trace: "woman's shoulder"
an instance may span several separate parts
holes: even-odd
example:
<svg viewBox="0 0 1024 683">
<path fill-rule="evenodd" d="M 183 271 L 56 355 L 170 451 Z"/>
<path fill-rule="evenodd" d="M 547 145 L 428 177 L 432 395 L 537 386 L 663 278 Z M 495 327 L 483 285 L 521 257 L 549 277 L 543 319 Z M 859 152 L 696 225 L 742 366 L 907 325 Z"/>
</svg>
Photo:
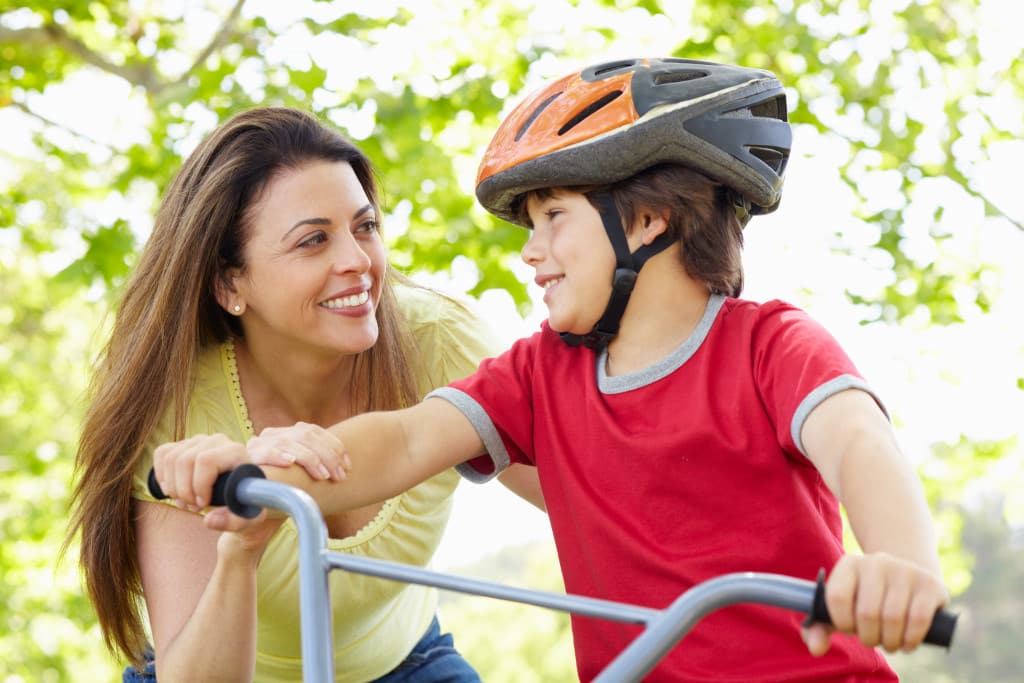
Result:
<svg viewBox="0 0 1024 683">
<path fill-rule="evenodd" d="M 434 289 L 409 282 L 395 283 L 394 292 L 398 307 L 405 322 L 413 329 L 427 325 L 443 323 L 465 316 L 475 317 L 473 313 L 465 303 L 451 296 Z"/>
<path fill-rule="evenodd" d="M 473 372 L 482 359 L 499 354 L 506 346 L 491 328 L 473 309 L 472 304 L 428 288 L 401 284 L 395 287 L 396 298 L 418 353 L 426 361 L 424 370 L 430 377 L 430 388 L 446 384 Z"/>
<path fill-rule="evenodd" d="M 400 284 L 395 286 L 395 295 L 401 315 L 410 332 L 416 338 L 432 337 L 445 340 L 450 343 L 454 340 L 465 339 L 488 338 L 488 327 L 470 301 L 460 299 L 433 289 L 412 284 Z"/>
<path fill-rule="evenodd" d="M 215 342 L 203 347 L 196 359 L 193 371 L 193 383 L 188 399 L 186 418 L 186 430 L 188 434 L 220 432 L 234 433 L 244 421 L 240 404 L 245 405 L 241 398 L 241 390 L 234 358 L 233 345 L 225 342 Z M 175 421 L 175 410 L 173 406 L 167 406 L 159 422 L 157 431 L 167 432 L 161 436 L 170 436 L 173 432 L 173 425 Z"/>
</svg>

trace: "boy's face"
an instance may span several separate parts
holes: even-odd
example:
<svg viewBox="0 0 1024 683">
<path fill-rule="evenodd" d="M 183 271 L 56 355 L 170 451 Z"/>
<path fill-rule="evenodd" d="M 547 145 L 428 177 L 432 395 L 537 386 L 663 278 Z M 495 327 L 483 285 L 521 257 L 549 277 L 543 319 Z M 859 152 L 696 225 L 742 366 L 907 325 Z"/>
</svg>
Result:
<svg viewBox="0 0 1024 683">
<path fill-rule="evenodd" d="M 530 237 L 521 252 L 523 260 L 535 270 L 535 282 L 545 290 L 544 301 L 549 309 L 549 324 L 554 331 L 584 335 L 589 333 L 602 315 L 609 299 L 615 264 L 614 252 L 605 231 L 599 213 L 581 193 L 558 189 L 549 197 L 530 196 L 527 201 L 527 210 L 533 226 Z"/>
</svg>

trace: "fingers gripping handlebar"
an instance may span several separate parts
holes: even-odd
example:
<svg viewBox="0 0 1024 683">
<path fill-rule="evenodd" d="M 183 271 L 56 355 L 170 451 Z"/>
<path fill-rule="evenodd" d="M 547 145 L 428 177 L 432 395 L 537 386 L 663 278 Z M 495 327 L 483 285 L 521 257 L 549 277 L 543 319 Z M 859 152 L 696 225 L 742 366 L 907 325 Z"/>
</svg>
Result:
<svg viewBox="0 0 1024 683">
<path fill-rule="evenodd" d="M 943 608 L 939 608 L 933 617 L 932 622 L 924 638 L 924 642 L 948 648 L 951 644 L 957 620 L 959 615 Z M 825 570 L 821 569 L 818 574 L 812 603 L 804 624 L 806 626 L 815 623 L 833 624 L 825 600 Z"/>
<path fill-rule="evenodd" d="M 265 475 L 259 467 L 253 464 L 244 464 L 230 471 L 222 473 L 217 477 L 214 483 L 211 500 L 211 506 L 227 506 L 232 513 L 245 518 L 255 518 L 261 511 L 260 506 L 250 505 L 240 501 L 237 495 L 238 483 L 247 478 L 265 478 Z M 168 497 L 163 491 L 156 479 L 155 470 L 151 469 L 148 476 L 147 483 L 150 494 L 157 500 L 162 500 Z"/>
<path fill-rule="evenodd" d="M 233 513 L 246 518 L 255 518 L 262 509 L 239 500 L 238 487 L 240 482 L 250 477 L 265 478 L 263 471 L 257 466 L 252 464 L 244 464 L 233 470 L 219 475 L 214 484 L 211 501 L 211 505 L 218 506 L 226 505 Z M 941 607 L 936 612 L 923 642 L 948 648 L 952 642 L 957 620 L 959 615 Z M 807 607 L 807 616 L 804 625 L 815 623 L 832 624 L 825 600 L 825 572 L 822 568 L 817 578 L 812 600 Z M 150 470 L 148 484 L 151 495 L 158 500 L 167 498 L 156 480 L 154 471 Z"/>
</svg>

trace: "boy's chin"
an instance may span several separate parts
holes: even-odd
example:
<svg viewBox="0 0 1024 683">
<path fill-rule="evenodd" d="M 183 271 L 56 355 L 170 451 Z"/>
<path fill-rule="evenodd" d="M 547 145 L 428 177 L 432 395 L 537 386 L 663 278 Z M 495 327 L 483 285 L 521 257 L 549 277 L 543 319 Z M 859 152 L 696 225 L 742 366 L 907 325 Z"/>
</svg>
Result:
<svg viewBox="0 0 1024 683">
<path fill-rule="evenodd" d="M 559 334 L 570 334 L 584 337 L 592 332 L 593 326 L 583 329 L 575 329 L 570 325 L 559 323 L 559 321 L 548 318 L 548 324 L 551 330 Z"/>
</svg>

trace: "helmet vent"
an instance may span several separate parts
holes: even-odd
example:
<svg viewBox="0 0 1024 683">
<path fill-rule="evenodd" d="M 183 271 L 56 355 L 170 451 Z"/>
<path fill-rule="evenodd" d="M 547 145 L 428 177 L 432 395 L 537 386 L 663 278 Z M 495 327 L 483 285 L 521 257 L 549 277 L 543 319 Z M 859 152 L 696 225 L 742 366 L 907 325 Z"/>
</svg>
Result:
<svg viewBox="0 0 1024 683">
<path fill-rule="evenodd" d="M 787 121 L 787 109 L 786 100 L 784 94 L 777 97 L 763 101 L 749 108 L 751 114 L 755 117 L 764 117 Z"/>
<path fill-rule="evenodd" d="M 573 128 L 598 111 L 622 95 L 622 91 L 612 91 L 593 102 L 574 116 L 561 127 L 558 131 L 559 136 L 563 135 Z"/>
<path fill-rule="evenodd" d="M 748 150 L 750 154 L 759 159 L 771 168 L 776 174 L 781 176 L 783 174 L 787 156 L 784 152 L 771 148 L 750 146 Z"/>
<path fill-rule="evenodd" d="M 674 70 L 672 71 L 658 73 L 653 76 L 653 81 L 654 85 L 665 85 L 688 81 L 703 78 L 708 76 L 708 72 L 697 70 Z"/>
<path fill-rule="evenodd" d="M 624 61 L 612 62 L 596 67 L 590 71 L 590 77 L 594 80 L 599 80 L 621 70 L 636 66 L 638 60 L 626 60 Z"/>
<path fill-rule="evenodd" d="M 517 141 L 523 136 L 534 121 L 555 99 L 562 95 L 562 92 L 558 92 L 549 97 L 536 107 L 527 120 L 521 125 L 516 134 L 514 140 Z"/>
</svg>

